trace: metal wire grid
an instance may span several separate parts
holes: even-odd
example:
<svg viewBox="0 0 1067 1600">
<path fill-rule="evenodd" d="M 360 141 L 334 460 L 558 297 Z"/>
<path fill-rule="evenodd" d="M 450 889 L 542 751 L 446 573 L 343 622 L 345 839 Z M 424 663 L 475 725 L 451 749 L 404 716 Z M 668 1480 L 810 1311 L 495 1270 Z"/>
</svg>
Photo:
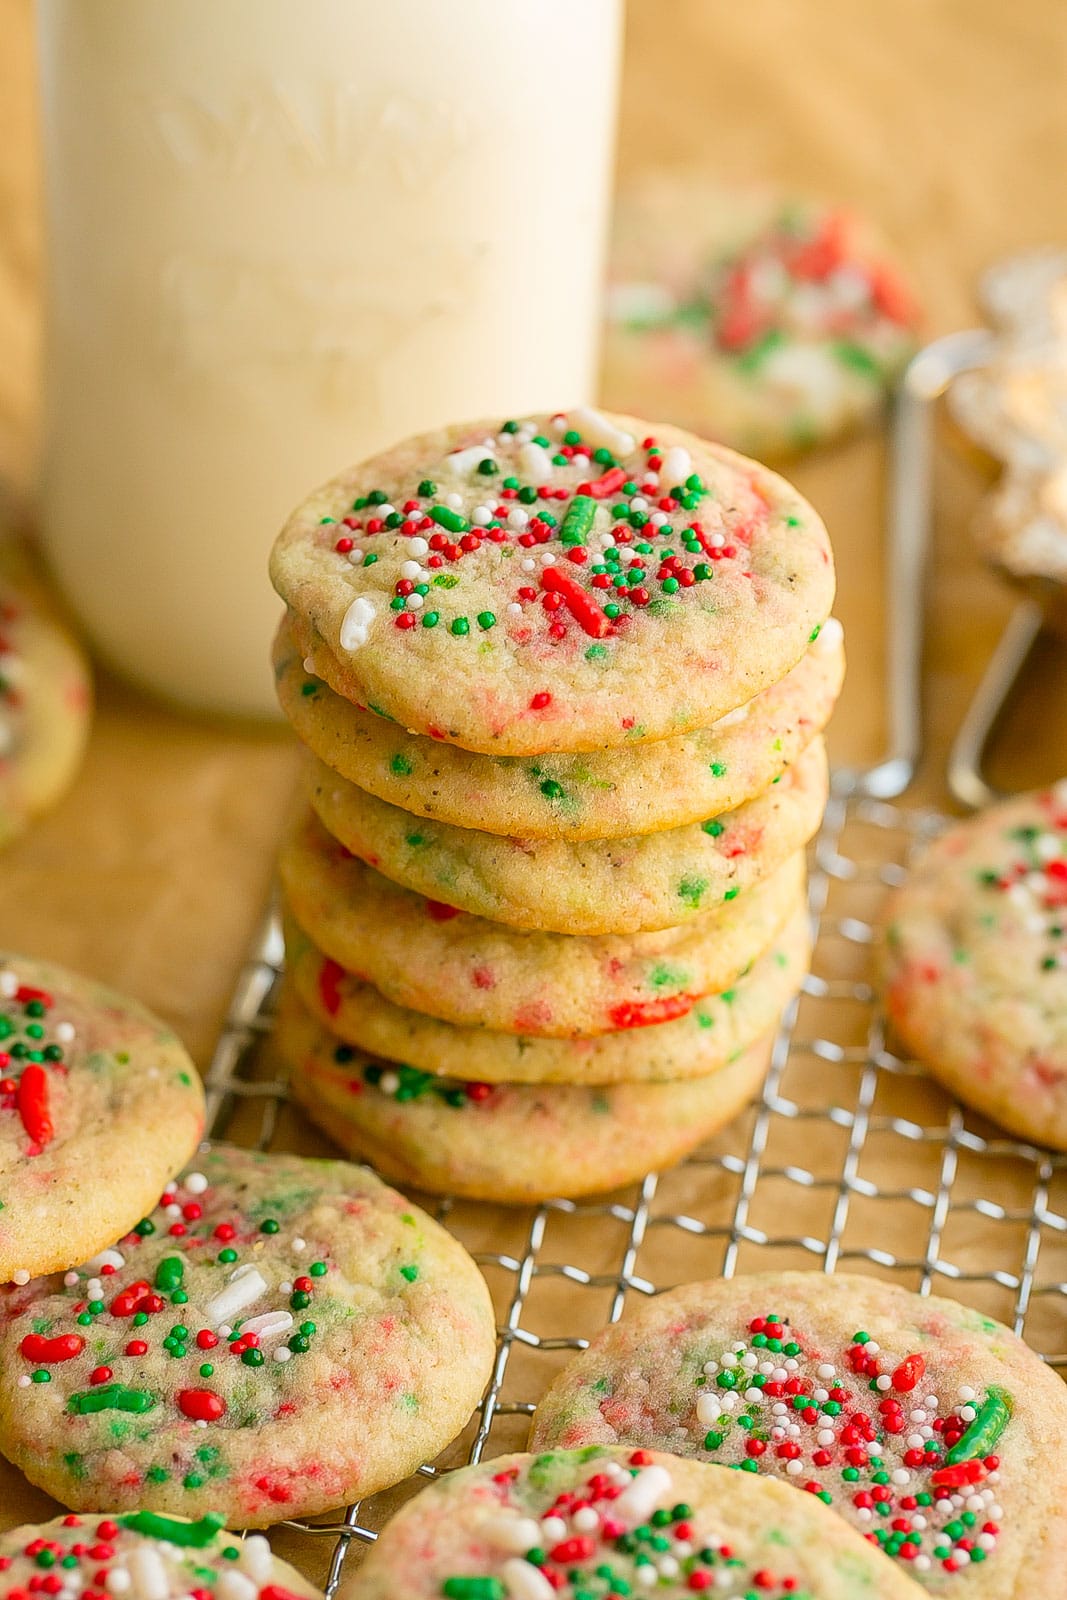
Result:
<svg viewBox="0 0 1067 1600">
<path fill-rule="evenodd" d="M 913 852 L 945 826 L 942 817 L 866 798 L 856 779 L 838 778 L 813 854 L 809 899 L 816 942 L 812 976 L 782 1019 L 764 1092 L 749 1115 L 668 1175 L 649 1174 L 627 1198 L 596 1204 L 557 1200 L 517 1211 L 440 1201 L 435 1214 L 460 1234 L 472 1216 L 513 1247 L 473 1252 L 498 1293 L 501 1316 L 494 1374 L 455 1464 L 522 1445 L 522 1423 L 557 1366 L 600 1326 L 621 1316 L 628 1295 L 648 1295 L 687 1279 L 800 1264 L 827 1272 L 847 1267 L 889 1276 L 923 1293 L 941 1289 L 1009 1322 L 1055 1365 L 1067 1368 L 1067 1159 L 1004 1137 L 946 1098 L 915 1065 L 890 1050 L 871 977 L 879 899 L 902 878 Z M 268 1030 L 284 954 L 277 919 L 271 916 L 242 974 L 207 1079 L 213 1131 L 218 1134 L 258 1113 L 251 1135 L 264 1149 L 279 1137 L 279 1116 L 289 1115 L 286 1084 L 265 1072 L 255 1045 Z M 331 1595 L 354 1546 L 374 1539 L 395 1494 L 348 1507 L 340 1521 L 287 1524 L 296 1534 L 334 1540 L 326 1583 Z M 419 1475 L 433 1477 L 441 1467 L 423 1466 Z"/>
</svg>

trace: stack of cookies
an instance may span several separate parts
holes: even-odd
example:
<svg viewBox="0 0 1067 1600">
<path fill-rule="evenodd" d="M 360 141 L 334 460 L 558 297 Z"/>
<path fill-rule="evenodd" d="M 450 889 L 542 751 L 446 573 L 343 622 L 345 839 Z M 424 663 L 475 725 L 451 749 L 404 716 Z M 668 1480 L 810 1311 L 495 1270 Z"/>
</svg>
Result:
<svg viewBox="0 0 1067 1600">
<path fill-rule="evenodd" d="M 800 986 L 809 955 L 802 850 L 818 826 L 827 794 L 823 730 L 841 685 L 843 657 L 828 536 L 810 505 L 769 469 L 675 429 L 577 407 L 568 413 L 445 429 L 413 439 L 331 481 L 294 513 L 273 550 L 272 580 L 289 607 L 274 650 L 280 702 L 308 751 L 308 809 L 282 847 L 289 978 L 277 1031 L 296 1097 L 343 1148 L 424 1189 L 513 1201 L 607 1189 L 678 1158 L 736 1115 L 762 1081 L 779 1012 Z"/>
</svg>

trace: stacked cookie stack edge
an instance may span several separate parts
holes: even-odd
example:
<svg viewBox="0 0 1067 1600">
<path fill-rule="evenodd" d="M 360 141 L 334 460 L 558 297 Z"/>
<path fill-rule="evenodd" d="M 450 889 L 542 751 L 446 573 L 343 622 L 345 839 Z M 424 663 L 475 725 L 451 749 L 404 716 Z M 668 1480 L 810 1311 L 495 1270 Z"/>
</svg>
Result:
<svg viewBox="0 0 1067 1600">
<path fill-rule="evenodd" d="M 297 1099 L 344 1149 L 421 1188 L 513 1202 L 607 1189 L 676 1160 L 735 1116 L 761 1084 L 778 1015 L 802 982 L 809 955 L 802 855 L 826 804 L 825 726 L 842 683 L 843 655 L 828 537 L 814 510 L 783 480 L 758 464 L 672 428 L 580 408 L 566 414 L 466 425 L 418 437 L 330 482 L 295 512 L 274 547 L 271 578 L 289 608 L 274 649 L 279 698 L 307 752 L 308 809 L 282 847 L 288 978 L 277 1031 Z"/>
</svg>

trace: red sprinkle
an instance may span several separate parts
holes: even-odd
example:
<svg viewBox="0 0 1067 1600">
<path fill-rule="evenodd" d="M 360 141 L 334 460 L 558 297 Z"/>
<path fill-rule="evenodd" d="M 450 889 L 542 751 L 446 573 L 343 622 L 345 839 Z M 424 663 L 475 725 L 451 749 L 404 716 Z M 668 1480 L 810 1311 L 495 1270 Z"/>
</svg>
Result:
<svg viewBox="0 0 1067 1600">
<path fill-rule="evenodd" d="M 182 1414 L 193 1420 L 218 1421 L 225 1413 L 227 1408 L 224 1399 L 219 1395 L 211 1391 L 200 1389 L 188 1389 L 178 1392 L 177 1403 Z"/>
</svg>

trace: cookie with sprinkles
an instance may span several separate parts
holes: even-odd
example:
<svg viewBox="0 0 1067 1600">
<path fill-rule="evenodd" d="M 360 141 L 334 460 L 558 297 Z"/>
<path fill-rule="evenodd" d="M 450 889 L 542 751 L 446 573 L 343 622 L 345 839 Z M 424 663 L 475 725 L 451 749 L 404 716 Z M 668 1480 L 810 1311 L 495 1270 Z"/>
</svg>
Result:
<svg viewBox="0 0 1067 1600">
<path fill-rule="evenodd" d="M 347 976 L 370 983 L 393 1005 L 463 1026 L 538 1037 L 566 1039 L 650 1026 L 684 1016 L 703 996 L 729 988 L 779 934 L 804 888 L 804 859 L 799 852 L 744 894 L 677 928 L 625 936 L 575 937 L 506 927 L 401 888 L 346 851 L 310 813 L 297 821 L 280 850 L 279 868 L 290 913 L 323 954 L 316 980 L 325 1012 L 336 1016 Z"/>
<path fill-rule="evenodd" d="M 340 1045 L 289 992 L 279 1013 L 275 1035 L 278 1052 L 291 1068 L 290 1093 L 329 1137 L 345 1152 L 367 1160 L 391 1180 L 434 1193 L 518 1204 L 605 1191 L 640 1179 L 647 1171 L 671 1166 L 738 1115 L 763 1083 L 772 1044 L 767 1036 L 706 1077 L 667 1083 L 620 1083 L 596 1088 L 571 1084 L 493 1084 L 438 1077 Z"/>
<path fill-rule="evenodd" d="M 14 542 L 0 538 L 0 848 L 20 833 L 37 816 L 51 807 L 69 787 L 82 759 L 90 722 L 91 685 L 87 661 Z"/>
<path fill-rule="evenodd" d="M 370 985 L 346 973 L 324 991 L 320 981 L 324 957 L 291 920 L 286 930 L 286 968 L 294 990 L 317 1021 L 345 1044 L 404 1064 L 404 1081 L 412 1085 L 431 1075 L 499 1083 L 603 1085 L 624 1082 L 662 1082 L 704 1076 L 719 1069 L 773 1027 L 784 1006 L 798 990 L 809 967 L 810 942 L 806 909 L 799 904 L 777 940 L 730 989 L 699 1001 L 677 1019 L 582 1039 L 547 1039 L 454 1025 L 392 1004 Z"/>
<path fill-rule="evenodd" d="M 273 1555 L 264 1535 L 239 1536 L 226 1532 L 221 1515 L 208 1513 L 195 1520 L 140 1510 L 129 1514 L 58 1517 L 45 1525 L 25 1526 L 0 1534 L 0 1600 L 24 1600 L 43 1595 L 59 1600 L 232 1600 L 321 1600 L 320 1594 L 298 1571 Z"/>
<path fill-rule="evenodd" d="M 778 680 L 799 662 L 816 629 L 829 618 L 834 592 L 833 562 L 825 530 L 813 509 L 783 480 L 760 465 L 676 429 L 578 407 L 565 414 L 460 425 L 419 436 L 343 474 L 314 493 L 292 516 L 273 548 L 270 576 L 302 629 L 324 642 L 322 673 L 336 693 L 411 730 L 476 752 L 520 756 L 628 745 L 708 726 Z"/>
<path fill-rule="evenodd" d="M 236 1525 L 256 1527 L 338 1506 L 401 1479 L 448 1444 L 466 1423 L 488 1376 L 494 1351 L 494 1317 L 484 1279 L 455 1238 L 367 1171 L 347 1164 L 217 1146 L 198 1155 L 196 1168 L 167 1185 L 157 1206 L 116 1244 L 76 1270 L 0 1290 L 0 1450 L 35 1483 L 77 1511 L 155 1511 L 198 1518 L 216 1510 Z"/>
<path fill-rule="evenodd" d="M 622 194 L 616 207 L 601 385 L 608 404 L 625 408 L 634 403 L 757 456 L 780 457 L 836 438 L 873 419 L 916 347 L 919 317 L 915 300 L 888 252 L 867 224 L 848 210 L 814 200 L 788 198 L 770 190 L 724 188 L 691 175 L 658 173 L 632 184 Z"/>
<path fill-rule="evenodd" d="M 635 933 L 674 927 L 717 906 L 730 904 L 773 872 L 806 844 L 819 827 L 829 788 L 824 742 L 819 737 L 768 790 L 736 809 L 678 829 L 618 839 L 581 841 L 512 839 L 415 817 L 360 790 L 314 759 L 310 765 L 309 798 L 322 823 L 337 840 L 384 875 L 407 888 L 483 918 L 516 927 L 575 935 Z"/>
<path fill-rule="evenodd" d="M 274 666 L 281 707 L 303 742 L 330 768 L 378 798 L 415 815 L 512 837 L 585 839 L 644 834 L 695 822 L 738 806 L 766 789 L 825 727 L 841 687 L 845 667 L 841 625 L 831 617 L 790 674 L 707 730 L 588 754 L 547 754 L 534 758 L 488 757 L 416 735 L 341 698 L 321 679 L 324 646 L 299 648 L 291 622 L 284 620 L 275 643 Z"/>
<path fill-rule="evenodd" d="M 1019 1136 L 1067 1150 L 1067 782 L 999 804 L 949 830 L 930 847 L 886 906 L 883 962 L 886 1003 L 897 1036 L 937 1078 L 962 1099 Z"/>
<path fill-rule="evenodd" d="M 582 1448 L 612 1443 L 660 1449 L 791 1483 L 804 1497 L 823 1501 L 934 1593 L 1007 1600 L 1061 1592 L 1067 1549 L 1067 1463 L 1058 1444 L 1067 1423 L 1067 1386 L 1007 1328 L 951 1300 L 917 1296 L 889 1283 L 852 1275 L 784 1271 L 688 1285 L 657 1297 L 600 1335 L 552 1384 L 534 1416 L 531 1448 Z"/>
<path fill-rule="evenodd" d="M 723 1600 L 857 1600 L 863 1596 L 908 1600 L 922 1592 L 901 1572 L 818 1503 L 789 1493 L 776 1483 L 648 1450 L 598 1449 L 503 1456 L 445 1476 L 408 1503 L 385 1528 L 365 1560 L 342 1582 L 341 1600 L 601 1600 L 652 1593 L 678 1598 L 706 1591 Z"/>
<path fill-rule="evenodd" d="M 177 1036 L 143 1007 L 67 970 L 0 951 L 0 1283 L 67 1268 L 108 1245 L 152 1205 L 166 1181 L 194 1153 L 204 1125 L 204 1095 L 197 1071 Z"/>
</svg>

